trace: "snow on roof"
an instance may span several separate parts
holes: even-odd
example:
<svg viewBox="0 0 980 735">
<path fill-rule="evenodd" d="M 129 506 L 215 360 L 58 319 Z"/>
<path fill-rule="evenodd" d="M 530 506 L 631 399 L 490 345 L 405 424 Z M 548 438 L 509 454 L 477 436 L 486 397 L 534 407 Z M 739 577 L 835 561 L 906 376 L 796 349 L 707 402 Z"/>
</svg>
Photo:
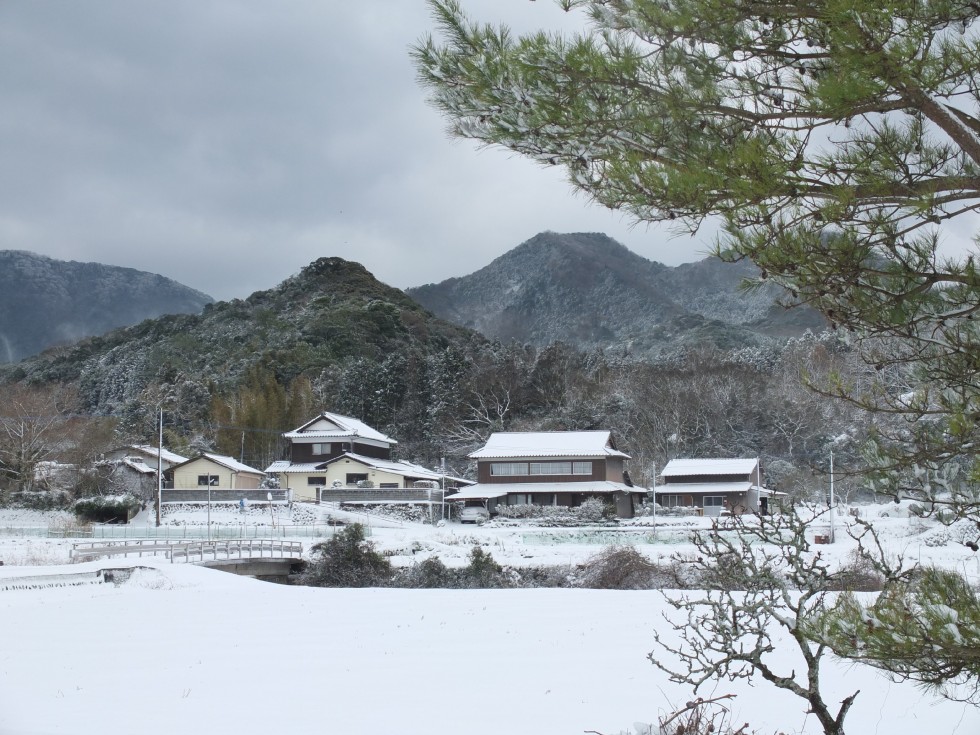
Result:
<svg viewBox="0 0 980 735">
<path fill-rule="evenodd" d="M 611 494 L 616 492 L 637 493 L 644 493 L 647 489 L 628 486 L 623 483 L 608 481 L 594 481 L 590 482 L 542 483 L 491 483 L 477 484 L 464 489 L 453 495 L 447 496 L 445 500 L 458 500 L 496 498 L 509 494 L 544 493 L 567 492 L 597 494 Z"/>
<path fill-rule="evenodd" d="M 554 432 L 496 432 L 491 435 L 483 448 L 470 454 L 469 458 L 554 457 L 601 457 L 606 456 L 619 457 L 629 459 L 628 455 L 613 448 L 610 431 L 558 431 Z"/>
<path fill-rule="evenodd" d="M 154 467 L 151 467 L 143 461 L 142 457 L 124 457 L 121 463 L 142 474 L 148 475 L 155 474 L 158 468 Z"/>
<path fill-rule="evenodd" d="M 754 485 L 748 481 L 740 481 L 738 482 L 698 483 L 670 483 L 658 486 L 655 490 L 657 495 L 684 494 L 702 494 L 715 495 L 735 493 L 746 493 Z"/>
<path fill-rule="evenodd" d="M 283 434 L 286 439 L 311 438 L 327 438 L 358 437 L 397 445 L 397 441 L 385 435 L 357 419 L 328 412 L 324 412 L 315 418 L 294 430 Z"/>
<path fill-rule="evenodd" d="M 394 460 L 387 460 L 363 456 L 355 453 L 346 453 L 328 462 L 332 463 L 343 458 L 349 458 L 370 467 L 393 474 L 436 480 L 440 479 L 441 475 L 437 472 L 406 461 Z"/>
<path fill-rule="evenodd" d="M 450 475 L 443 475 L 437 471 L 410 462 L 397 460 L 386 460 L 364 456 L 353 453 L 346 453 L 326 462 L 306 463 L 292 463 L 287 460 L 281 460 L 273 463 L 266 469 L 266 473 L 308 473 L 323 472 L 327 465 L 337 461 L 342 458 L 348 458 L 370 467 L 393 474 L 424 479 L 439 480 L 444 477 L 455 482 L 465 484 L 472 484 L 472 481 Z"/>
<path fill-rule="evenodd" d="M 758 459 L 754 458 L 746 459 L 704 458 L 706 459 L 674 459 L 669 461 L 660 474 L 664 477 L 717 475 L 748 475 L 756 471 Z"/>
<path fill-rule="evenodd" d="M 260 475 L 265 475 L 262 471 L 246 465 L 239 462 L 232 457 L 210 453 L 203 453 L 199 456 L 182 464 L 188 464 L 193 461 L 204 458 L 234 471 Z"/>
<path fill-rule="evenodd" d="M 175 453 L 163 448 L 160 454 L 163 460 L 172 464 L 177 464 L 186 462 L 188 458 Z M 158 456 L 158 447 L 149 445 L 140 445 L 129 445 L 128 448 L 155 458 Z"/>
</svg>

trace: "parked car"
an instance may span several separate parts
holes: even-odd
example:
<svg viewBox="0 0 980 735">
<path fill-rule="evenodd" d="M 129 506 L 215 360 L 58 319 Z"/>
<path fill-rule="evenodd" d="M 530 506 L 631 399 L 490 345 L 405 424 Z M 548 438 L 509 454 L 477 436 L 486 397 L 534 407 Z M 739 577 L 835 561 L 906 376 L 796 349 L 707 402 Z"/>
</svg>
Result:
<svg viewBox="0 0 980 735">
<path fill-rule="evenodd" d="M 459 513 L 459 519 L 461 523 L 483 523 L 489 519 L 489 512 L 483 505 L 469 505 L 463 507 Z"/>
</svg>

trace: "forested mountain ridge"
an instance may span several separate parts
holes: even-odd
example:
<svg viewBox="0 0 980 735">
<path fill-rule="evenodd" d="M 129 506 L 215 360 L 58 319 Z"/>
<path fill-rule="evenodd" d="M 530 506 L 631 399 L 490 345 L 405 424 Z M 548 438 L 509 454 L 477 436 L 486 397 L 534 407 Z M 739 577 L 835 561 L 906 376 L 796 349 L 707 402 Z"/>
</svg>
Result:
<svg viewBox="0 0 980 735">
<path fill-rule="evenodd" d="M 52 346 L 71 342 L 166 314 L 198 313 L 213 300 L 210 296 L 159 275 L 134 269 L 94 263 L 57 260 L 25 251 L 0 250 L 0 362 L 14 362 Z"/>
<path fill-rule="evenodd" d="M 797 374 L 803 364 L 810 378 L 850 371 L 848 350 L 828 334 L 727 351 L 708 346 L 687 347 L 660 361 L 649 362 L 598 349 L 582 351 L 558 342 L 541 349 L 515 342 L 490 341 L 475 331 L 438 319 L 399 290 L 378 282 L 363 266 L 337 258 L 321 258 L 276 287 L 244 299 L 210 304 L 201 315 L 165 316 L 0 367 L 0 401 L 5 393 L 59 391 L 70 424 L 78 414 L 111 417 L 117 441 L 155 441 L 157 407 L 164 407 L 166 445 L 183 453 L 215 449 L 261 469 L 282 456 L 281 434 L 326 409 L 353 416 L 399 439 L 398 456 L 432 466 L 443 456 L 460 472 L 467 471 L 466 455 L 481 445 L 492 431 L 609 429 L 616 435 L 618 446 L 632 456 L 631 474 L 636 482 L 647 482 L 649 469 L 674 456 L 758 456 L 783 460 L 782 475 L 788 477 L 822 455 L 826 437 L 853 432 L 860 421 L 845 407 L 803 390 Z"/>
<path fill-rule="evenodd" d="M 202 314 L 165 316 L 59 348 L 2 368 L 0 378 L 34 384 L 70 384 L 77 389 L 82 410 L 117 416 L 136 425 L 146 420 L 147 405 L 161 403 L 171 406 L 191 423 L 207 420 L 217 399 L 227 403 L 250 382 L 259 394 L 274 386 L 284 389 L 301 377 L 311 382 L 344 363 L 350 372 L 352 361 L 373 365 L 392 355 L 427 354 L 483 337 L 434 317 L 400 291 L 380 283 L 360 265 L 337 258 L 321 258 L 273 289 L 254 293 L 246 299 L 208 304 Z"/>
<path fill-rule="evenodd" d="M 748 291 L 739 288 L 744 279 L 756 276 L 759 271 L 748 262 L 729 264 L 713 258 L 672 268 L 641 257 L 604 234 L 542 232 L 472 274 L 406 290 L 409 295 L 441 317 L 504 341 L 513 339 L 540 347 L 559 341 L 587 350 L 599 348 L 641 357 L 655 357 L 688 347 L 709 345 L 724 349 L 765 343 L 771 335 L 783 338 L 802 335 L 807 329 L 820 330 L 825 325 L 815 312 L 801 308 L 787 310 L 778 304 L 784 293 L 774 285 Z"/>
</svg>

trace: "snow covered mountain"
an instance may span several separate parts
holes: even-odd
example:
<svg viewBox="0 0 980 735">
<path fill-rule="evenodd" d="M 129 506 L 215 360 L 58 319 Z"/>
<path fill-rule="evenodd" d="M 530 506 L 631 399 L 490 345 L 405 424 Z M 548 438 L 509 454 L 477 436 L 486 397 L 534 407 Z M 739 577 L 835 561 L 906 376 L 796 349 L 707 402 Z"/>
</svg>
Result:
<svg viewBox="0 0 980 735">
<path fill-rule="evenodd" d="M 621 350 L 637 356 L 651 356 L 685 345 L 713 345 L 724 349 L 802 334 L 807 328 L 818 332 L 825 325 L 812 309 L 785 309 L 778 304 L 784 293 L 773 285 L 747 293 L 739 288 L 740 283 L 758 272 L 750 263 L 727 264 L 714 257 L 673 268 L 642 258 L 606 235 L 595 233 L 562 234 L 547 232 L 537 235 L 470 275 L 406 290 L 409 295 L 438 316 L 503 341 L 515 340 L 543 347 L 558 340 L 583 349 L 599 348 Z"/>
<path fill-rule="evenodd" d="M 0 362 L 14 362 L 52 346 L 74 342 L 85 337 L 103 334 L 114 328 L 131 325 L 166 314 L 200 313 L 204 306 L 213 301 L 211 297 L 163 276 L 128 268 L 100 264 L 57 260 L 26 251 L 0 250 Z"/>
</svg>

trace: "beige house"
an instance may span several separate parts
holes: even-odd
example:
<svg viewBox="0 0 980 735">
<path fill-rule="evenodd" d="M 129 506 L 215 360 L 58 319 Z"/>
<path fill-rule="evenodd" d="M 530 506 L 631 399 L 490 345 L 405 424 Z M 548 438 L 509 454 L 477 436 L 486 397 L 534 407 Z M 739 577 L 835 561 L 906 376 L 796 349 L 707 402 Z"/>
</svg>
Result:
<svg viewBox="0 0 980 735">
<path fill-rule="evenodd" d="M 372 458 L 348 453 L 322 463 L 291 465 L 285 462 L 278 466 L 274 465 L 269 468 L 270 473 L 277 473 L 280 478 L 280 486 L 291 490 L 294 500 L 317 501 L 319 489 L 382 490 L 415 489 L 428 487 L 441 488 L 445 478 L 440 473 L 409 462 Z M 350 499 L 357 498 L 355 492 Z"/>
<path fill-rule="evenodd" d="M 261 471 L 243 464 L 230 457 L 207 453 L 173 466 L 173 490 L 196 490 L 209 487 L 216 489 L 233 490 L 255 489 L 259 488 L 266 475 Z"/>
</svg>

